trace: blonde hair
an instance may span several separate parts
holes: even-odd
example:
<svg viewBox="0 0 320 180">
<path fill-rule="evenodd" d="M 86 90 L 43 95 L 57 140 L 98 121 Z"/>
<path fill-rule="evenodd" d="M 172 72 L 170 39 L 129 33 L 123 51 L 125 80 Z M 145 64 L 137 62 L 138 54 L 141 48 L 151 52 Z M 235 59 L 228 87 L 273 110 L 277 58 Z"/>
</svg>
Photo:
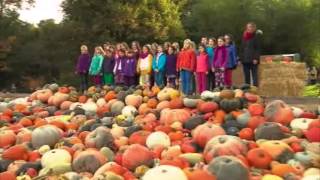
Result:
<svg viewBox="0 0 320 180">
<path fill-rule="evenodd" d="M 88 51 L 88 47 L 85 45 L 81 45 L 80 50 L 84 51 Z"/>
<path fill-rule="evenodd" d="M 104 54 L 104 51 L 102 47 L 100 46 L 96 46 L 95 49 L 95 53 L 96 55 L 96 50 L 98 50 L 102 53 L 100 54 Z"/>
</svg>

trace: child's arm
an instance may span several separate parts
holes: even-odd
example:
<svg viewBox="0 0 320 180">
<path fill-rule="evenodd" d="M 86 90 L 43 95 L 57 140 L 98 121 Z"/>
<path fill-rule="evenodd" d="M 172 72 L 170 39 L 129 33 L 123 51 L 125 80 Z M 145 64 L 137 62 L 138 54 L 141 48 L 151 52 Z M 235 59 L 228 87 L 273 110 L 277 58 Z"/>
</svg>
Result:
<svg viewBox="0 0 320 180">
<path fill-rule="evenodd" d="M 102 66 L 104 59 L 105 58 L 101 55 L 100 57 L 99 55 L 99 64 L 97 72 L 97 74 L 101 72 Z"/>
<path fill-rule="evenodd" d="M 140 68 L 140 58 L 139 58 L 137 63 L 136 70 L 137 73 L 140 73 L 139 66 Z"/>
</svg>

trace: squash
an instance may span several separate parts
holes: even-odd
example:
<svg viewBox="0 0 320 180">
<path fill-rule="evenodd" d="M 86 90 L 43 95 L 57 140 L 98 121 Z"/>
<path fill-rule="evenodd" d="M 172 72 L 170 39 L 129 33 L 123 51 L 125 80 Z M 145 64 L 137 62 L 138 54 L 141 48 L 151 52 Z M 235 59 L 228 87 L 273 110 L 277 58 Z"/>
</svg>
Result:
<svg viewBox="0 0 320 180">
<path fill-rule="evenodd" d="M 49 89 L 42 89 L 44 90 L 40 90 L 36 91 L 36 99 L 39 100 L 44 103 L 47 103 L 49 99 L 53 94 L 51 90 Z"/>
<path fill-rule="evenodd" d="M 98 106 L 97 105 L 91 97 L 86 103 L 82 105 L 82 108 L 87 112 L 94 113 L 98 112 L 97 111 Z"/>
<path fill-rule="evenodd" d="M 280 140 L 284 138 L 285 136 L 285 135 L 282 130 L 280 126 L 276 123 L 270 122 L 266 122 L 258 126 L 258 127 L 255 132 L 255 138 L 256 140 L 260 139 L 273 140 Z"/>
<path fill-rule="evenodd" d="M 215 92 L 207 91 L 203 91 L 201 94 L 201 99 L 204 100 L 210 100 L 216 98 L 214 97 L 219 97 L 220 96 L 220 92 Z"/>
<path fill-rule="evenodd" d="M 94 148 L 101 149 L 99 148 L 106 147 L 113 148 L 113 143 L 114 139 L 111 133 L 110 134 L 110 129 L 107 128 L 103 126 L 97 128 L 96 129 L 88 134 L 85 139 L 85 143 L 86 147 L 90 148 Z"/>
<path fill-rule="evenodd" d="M 267 105 L 265 109 L 264 115 L 267 121 L 270 121 L 280 123 L 284 125 L 289 125 L 292 120 L 294 119 L 294 115 L 292 109 L 284 102 L 280 100 L 276 100 L 274 101 L 273 101 L 268 104 Z"/>
<path fill-rule="evenodd" d="M 155 167 L 147 171 L 142 178 L 142 180 L 188 180 L 188 179 L 184 172 L 179 168 L 174 166 L 168 165 L 161 165 L 156 167 Z"/>
<path fill-rule="evenodd" d="M 2 156 L 3 159 L 10 160 L 28 160 L 28 150 L 26 146 L 21 144 L 20 145 L 16 145 L 12 146 L 7 149 L 3 151 Z"/>
<path fill-rule="evenodd" d="M 184 105 L 183 102 L 182 98 L 176 98 L 172 99 L 169 103 L 169 108 L 174 109 L 179 109 L 183 108 Z"/>
<path fill-rule="evenodd" d="M 104 97 L 104 99 L 108 102 L 113 99 L 116 99 L 117 98 L 117 94 L 113 91 L 109 91 Z"/>
<path fill-rule="evenodd" d="M 87 150 L 80 152 L 76 152 L 73 157 L 72 168 L 75 172 L 81 173 L 82 172 L 86 172 L 95 173 L 97 169 L 98 169 L 104 164 L 108 161 L 104 155 L 100 152 L 96 150 L 92 149 L 87 149 Z"/>
<path fill-rule="evenodd" d="M 186 111 L 188 110 L 180 109 L 176 109 L 172 110 L 168 109 L 165 109 L 161 111 L 160 122 L 165 125 L 169 126 L 175 122 L 179 122 L 183 123 L 187 121 L 191 116 L 190 112 Z"/>
<path fill-rule="evenodd" d="M 121 114 L 125 116 L 129 116 L 132 117 L 136 116 L 137 113 L 138 115 L 138 110 L 133 106 L 131 105 L 127 105 L 129 106 L 125 106 L 122 110 L 122 113 Z"/>
<path fill-rule="evenodd" d="M 204 117 L 199 115 L 196 115 L 191 117 L 183 123 L 183 127 L 186 129 L 191 130 L 195 129 L 197 126 L 202 124 L 205 123 Z"/>
<path fill-rule="evenodd" d="M 154 132 L 149 135 L 146 140 L 146 144 L 149 149 L 152 149 L 158 146 L 167 147 L 169 147 L 171 143 L 170 140 L 169 136 L 163 132 L 159 132 L 161 131 L 157 132 Z"/>
<path fill-rule="evenodd" d="M 225 89 L 220 92 L 220 97 L 223 99 L 233 99 L 235 96 L 235 94 L 233 90 L 232 90 Z"/>
<path fill-rule="evenodd" d="M 172 88 L 170 88 L 166 87 L 162 89 L 157 95 L 158 100 L 161 101 L 173 99 L 180 96 L 180 95 L 179 91 Z"/>
<path fill-rule="evenodd" d="M 165 100 L 160 102 L 159 103 L 156 107 L 157 110 L 162 110 L 170 107 L 170 102 Z"/>
<path fill-rule="evenodd" d="M 213 112 L 218 109 L 218 105 L 214 102 L 203 102 L 205 103 L 200 103 L 198 104 L 198 108 L 199 112 L 204 113 Z"/>
<path fill-rule="evenodd" d="M 311 123 L 316 121 L 315 119 L 301 118 L 297 118 L 293 120 L 290 123 L 290 127 L 294 130 L 307 130 L 309 126 Z"/>
<path fill-rule="evenodd" d="M 154 109 L 156 108 L 158 104 L 158 100 L 156 98 L 152 98 L 148 100 L 147 101 L 147 105 L 149 108 Z"/>
<path fill-rule="evenodd" d="M 151 133 L 152 132 L 141 130 L 139 131 L 134 132 L 130 135 L 129 140 L 129 144 L 137 144 L 146 145 L 146 142 L 147 138 Z"/>
<path fill-rule="evenodd" d="M 131 105 L 137 108 L 141 105 L 143 100 L 142 96 L 133 94 L 126 96 L 125 101 L 126 105 Z"/>
<path fill-rule="evenodd" d="M 39 127 L 32 131 L 32 137 L 31 142 L 33 147 L 38 149 L 39 148 L 44 145 L 48 145 L 51 147 L 52 147 L 58 142 L 62 135 L 62 130 L 52 125 L 47 125 Z"/>
<path fill-rule="evenodd" d="M 211 174 L 216 176 L 218 180 L 249 180 L 249 171 L 248 169 L 238 158 L 230 156 L 220 156 L 218 157 L 213 159 L 209 164 L 207 169 L 210 173 Z"/>
<path fill-rule="evenodd" d="M 217 125 L 215 125 L 211 123 L 207 122 L 207 123 L 197 126 L 192 132 L 192 136 L 194 141 L 201 147 L 205 147 L 206 143 L 211 139 L 216 136 L 220 135 L 224 135 L 226 134 L 224 130 L 224 129 Z"/>
<path fill-rule="evenodd" d="M 215 176 L 210 174 L 208 171 L 201 169 L 190 168 L 186 168 L 185 170 L 184 168 L 184 171 L 188 178 L 188 180 L 216 180 L 216 177 Z"/>
<path fill-rule="evenodd" d="M 58 92 L 56 92 L 53 97 L 52 101 L 53 105 L 57 106 L 58 107 L 59 107 L 61 103 L 68 100 L 69 99 L 69 95 L 64 93 Z"/>
<path fill-rule="evenodd" d="M 271 155 L 266 151 L 264 149 L 258 148 L 253 148 L 255 149 L 251 149 L 247 154 L 247 159 L 250 165 L 254 167 L 263 169 L 267 169 L 269 168 L 271 163 L 273 159 Z"/>
<path fill-rule="evenodd" d="M 15 145 L 16 139 L 16 133 L 15 135 L 14 131 L 10 130 L 0 130 L 0 148 L 4 148 L 12 146 L 14 143 Z"/>
<path fill-rule="evenodd" d="M 153 164 L 153 153 L 147 148 L 139 144 L 132 144 L 125 150 L 122 156 L 122 165 L 130 170 L 133 170 L 139 166 L 144 165 L 148 166 L 152 166 Z"/>
<path fill-rule="evenodd" d="M 293 158 L 293 151 L 291 147 L 289 145 L 282 141 L 278 140 L 258 140 L 257 143 L 259 147 L 267 152 L 272 156 L 273 160 L 276 160 L 282 163 L 286 163 L 288 160 Z"/>
<path fill-rule="evenodd" d="M 244 155 L 244 157 L 247 153 L 248 149 L 245 143 L 239 138 L 235 136 L 227 135 L 220 135 L 212 138 L 206 145 L 204 151 L 204 155 L 205 159 L 208 163 L 214 158 L 218 156 L 226 155 L 233 156 Z"/>
<path fill-rule="evenodd" d="M 259 116 L 263 115 L 264 111 L 264 106 L 262 104 L 256 103 L 252 103 L 254 104 L 250 104 L 248 108 L 248 110 L 252 116 Z"/>
<path fill-rule="evenodd" d="M 187 98 L 183 98 L 183 102 L 184 106 L 189 108 L 193 108 L 197 107 L 197 106 L 199 99 L 195 99 L 186 97 Z"/>
<path fill-rule="evenodd" d="M 242 104 L 240 100 L 241 99 L 235 98 L 231 99 L 225 99 L 221 100 L 219 104 L 221 109 L 228 113 L 234 111 L 238 110 L 242 108 Z"/>
<path fill-rule="evenodd" d="M 113 103 L 112 104 L 110 110 L 110 111 L 116 115 L 117 115 L 121 114 L 122 110 L 125 106 L 125 104 L 121 101 L 117 101 Z"/>
<path fill-rule="evenodd" d="M 41 163 L 42 167 L 46 168 L 50 168 L 52 166 L 62 164 L 71 164 L 72 158 L 69 152 L 63 149 L 54 149 L 47 152 L 43 155 L 41 159 Z"/>
</svg>

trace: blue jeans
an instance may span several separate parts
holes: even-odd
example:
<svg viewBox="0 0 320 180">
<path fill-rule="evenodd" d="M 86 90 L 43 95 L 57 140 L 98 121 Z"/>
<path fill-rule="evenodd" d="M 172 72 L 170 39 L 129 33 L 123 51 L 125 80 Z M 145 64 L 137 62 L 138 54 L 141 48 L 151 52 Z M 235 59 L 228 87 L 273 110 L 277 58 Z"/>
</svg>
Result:
<svg viewBox="0 0 320 180">
<path fill-rule="evenodd" d="M 185 70 L 181 70 L 180 74 L 182 83 L 182 92 L 186 95 L 190 95 L 191 93 L 191 88 L 192 88 L 191 84 L 192 80 L 191 81 L 192 73 L 189 71 Z"/>
<path fill-rule="evenodd" d="M 164 86 L 164 72 L 160 71 L 158 72 L 154 72 L 155 82 L 156 85 L 160 87 Z"/>
</svg>

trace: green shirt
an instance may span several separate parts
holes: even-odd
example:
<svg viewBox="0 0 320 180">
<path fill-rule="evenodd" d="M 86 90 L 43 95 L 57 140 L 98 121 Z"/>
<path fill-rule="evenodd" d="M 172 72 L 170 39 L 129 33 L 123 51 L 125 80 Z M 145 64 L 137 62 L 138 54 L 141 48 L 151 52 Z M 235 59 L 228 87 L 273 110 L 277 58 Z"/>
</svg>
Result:
<svg viewBox="0 0 320 180">
<path fill-rule="evenodd" d="M 89 75 L 97 75 L 102 72 L 101 71 L 101 70 L 104 58 L 102 55 L 94 55 L 92 59 L 89 71 Z"/>
</svg>

